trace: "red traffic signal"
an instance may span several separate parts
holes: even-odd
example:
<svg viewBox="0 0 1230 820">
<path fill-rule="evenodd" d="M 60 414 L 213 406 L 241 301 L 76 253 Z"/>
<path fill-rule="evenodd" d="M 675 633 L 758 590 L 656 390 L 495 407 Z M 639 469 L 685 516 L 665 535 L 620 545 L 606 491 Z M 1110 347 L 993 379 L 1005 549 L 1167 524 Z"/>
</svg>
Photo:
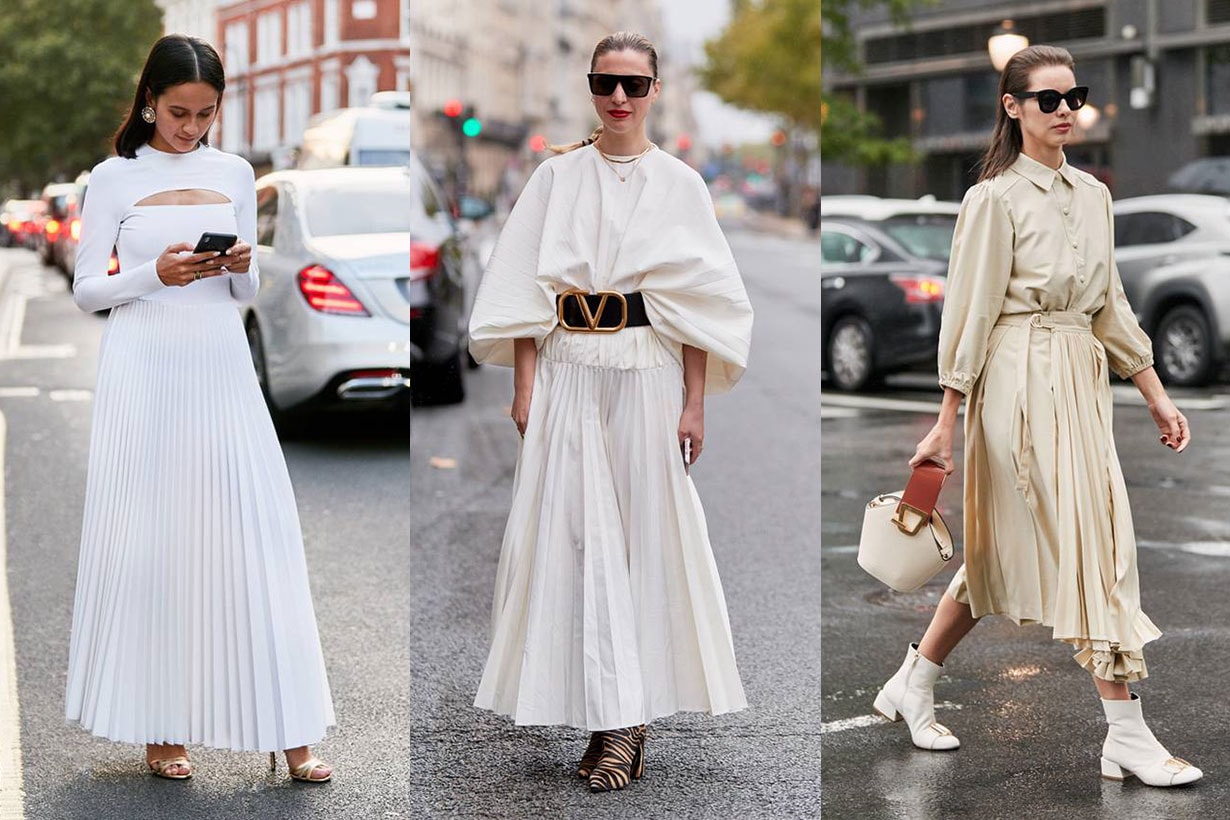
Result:
<svg viewBox="0 0 1230 820">
<path fill-rule="evenodd" d="M 531 136 L 528 143 L 531 151 L 538 153 L 546 150 L 547 142 L 546 137 L 540 134 L 536 134 Z"/>
<path fill-rule="evenodd" d="M 787 136 L 785 132 L 781 130 L 776 130 L 772 135 L 770 140 L 772 144 L 777 147 L 780 147 L 785 145 L 787 141 Z"/>
<path fill-rule="evenodd" d="M 676 146 L 679 151 L 688 151 L 692 146 L 691 136 L 685 133 L 679 135 L 676 140 Z"/>
<path fill-rule="evenodd" d="M 463 113 L 464 107 L 461 101 L 457 99 L 450 99 L 445 102 L 443 106 L 443 113 L 450 118 L 454 118 L 458 117 Z"/>
</svg>

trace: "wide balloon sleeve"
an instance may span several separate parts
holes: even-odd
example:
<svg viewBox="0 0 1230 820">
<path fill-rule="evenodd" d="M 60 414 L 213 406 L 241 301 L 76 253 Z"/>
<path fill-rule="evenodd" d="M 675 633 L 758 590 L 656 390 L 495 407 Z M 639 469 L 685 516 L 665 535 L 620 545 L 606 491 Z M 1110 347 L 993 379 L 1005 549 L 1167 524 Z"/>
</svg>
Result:
<svg viewBox="0 0 1230 820">
<path fill-rule="evenodd" d="M 652 255 L 657 261 L 644 272 L 639 289 L 644 293 L 648 317 L 656 332 L 668 340 L 707 351 L 706 393 L 728 392 L 742 375 L 748 363 L 753 319 L 753 312 L 731 250 L 717 222 L 711 197 L 700 176 L 689 169 L 665 198 L 649 207 L 657 213 L 646 214 L 651 219 Z"/>
<path fill-rule="evenodd" d="M 479 285 L 469 323 L 470 351 L 475 360 L 482 363 L 509 366 L 514 364 L 514 340 L 520 338 L 544 339 L 557 324 L 554 291 L 538 277 L 539 258 L 552 178 L 550 162 L 538 167 L 519 196 L 501 232 Z"/>
</svg>

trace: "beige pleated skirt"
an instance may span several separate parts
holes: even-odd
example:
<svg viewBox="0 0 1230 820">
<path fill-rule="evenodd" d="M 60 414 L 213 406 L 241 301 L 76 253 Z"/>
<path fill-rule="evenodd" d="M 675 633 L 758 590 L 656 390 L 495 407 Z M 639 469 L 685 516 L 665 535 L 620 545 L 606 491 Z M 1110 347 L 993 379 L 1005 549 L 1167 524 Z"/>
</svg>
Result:
<svg viewBox="0 0 1230 820">
<path fill-rule="evenodd" d="M 1043 624 L 1053 628 L 1053 637 L 1078 649 L 1074 660 L 1097 677 L 1111 681 L 1136 681 L 1147 676 L 1142 646 L 1162 634 L 1140 608 L 1135 539 L 1127 492 L 1113 439 L 1112 402 L 1105 351 L 1092 332 L 1089 314 L 1068 312 L 1003 315 L 992 332 L 986 366 L 969 394 L 965 430 L 965 562 L 947 590 L 957 601 L 970 605 L 973 615 L 1001 614 L 1020 624 Z"/>
</svg>

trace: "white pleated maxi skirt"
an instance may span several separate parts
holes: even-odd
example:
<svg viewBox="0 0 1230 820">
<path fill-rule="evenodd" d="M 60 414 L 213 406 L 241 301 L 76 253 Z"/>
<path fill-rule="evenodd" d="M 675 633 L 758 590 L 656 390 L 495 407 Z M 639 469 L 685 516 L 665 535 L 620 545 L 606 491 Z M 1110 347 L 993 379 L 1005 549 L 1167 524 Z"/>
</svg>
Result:
<svg viewBox="0 0 1230 820">
<path fill-rule="evenodd" d="M 594 731 L 639 725 L 682 710 L 720 714 L 746 708 L 724 598 L 699 498 L 684 468 L 676 434 L 683 402 L 682 364 L 649 326 L 607 334 L 552 332 L 540 349 L 528 423 L 515 475 L 512 504 L 498 568 L 492 619 L 492 645 L 474 705 L 511 717 L 520 725 L 566 725 Z"/>
<path fill-rule="evenodd" d="M 95 401 L 66 694 L 66 717 L 98 736 L 129 743 L 198 743 L 231 750 L 272 751 L 315 743 L 335 719 L 315 620 L 295 499 L 282 453 L 255 376 L 240 317 L 233 303 L 184 303 L 138 300 L 113 308 L 104 332 Z"/>
</svg>

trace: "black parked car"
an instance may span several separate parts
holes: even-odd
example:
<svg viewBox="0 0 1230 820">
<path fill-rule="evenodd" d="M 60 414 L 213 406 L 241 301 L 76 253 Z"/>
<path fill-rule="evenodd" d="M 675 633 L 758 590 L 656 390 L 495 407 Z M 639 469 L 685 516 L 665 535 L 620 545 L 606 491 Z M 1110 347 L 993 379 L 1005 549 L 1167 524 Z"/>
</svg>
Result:
<svg viewBox="0 0 1230 820">
<path fill-rule="evenodd" d="M 411 182 L 410 269 L 406 287 L 410 308 L 411 397 L 416 404 L 443 404 L 459 402 L 464 398 L 463 372 L 467 363 L 469 309 L 472 303 L 471 285 L 479 279 L 478 262 L 469 239 L 456 222 L 448 204 L 426 170 L 412 152 L 409 165 Z M 467 196 L 459 206 L 458 217 L 471 220 L 484 218 L 490 211 L 479 209 Z"/>
<path fill-rule="evenodd" d="M 822 199 L 821 243 L 822 257 L 822 357 L 831 385 L 842 390 L 859 390 L 888 373 L 935 361 L 951 240 L 959 206 L 955 203 L 841 198 L 831 207 Z"/>
</svg>

